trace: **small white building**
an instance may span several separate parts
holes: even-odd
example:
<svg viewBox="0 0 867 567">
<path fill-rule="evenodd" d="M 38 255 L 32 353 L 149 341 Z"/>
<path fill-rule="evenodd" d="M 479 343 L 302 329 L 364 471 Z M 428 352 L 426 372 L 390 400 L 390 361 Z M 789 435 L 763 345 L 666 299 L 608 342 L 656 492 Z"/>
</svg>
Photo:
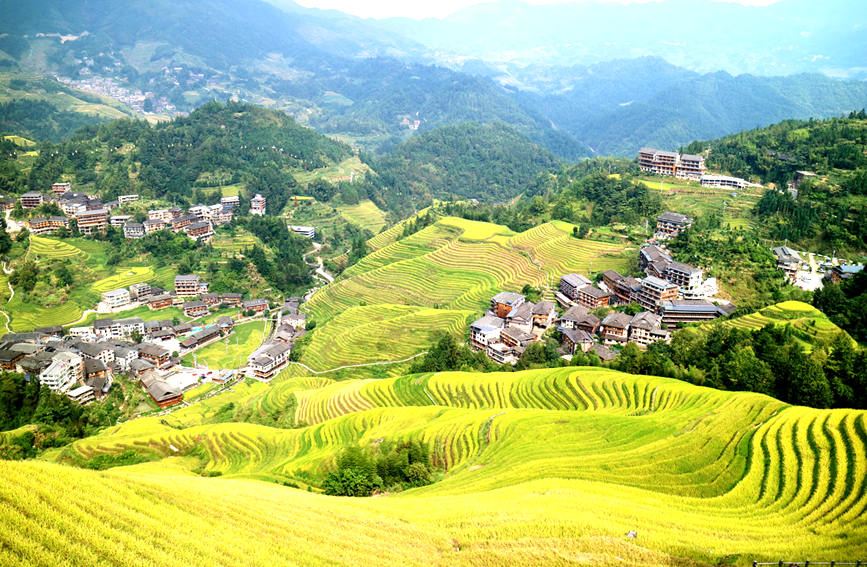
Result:
<svg viewBox="0 0 867 567">
<path fill-rule="evenodd" d="M 311 239 L 315 238 L 315 227 L 311 226 L 304 226 L 290 225 L 288 228 L 293 232 L 300 235 Z"/>
<path fill-rule="evenodd" d="M 40 383 L 55 391 L 65 392 L 81 378 L 83 374 L 83 358 L 69 352 L 59 352 L 53 358 L 51 364 L 40 373 L 39 378 Z"/>
<path fill-rule="evenodd" d="M 102 293 L 102 301 L 111 308 L 115 308 L 127 305 L 131 302 L 131 298 L 129 290 L 122 288 L 113 290 Z"/>
</svg>

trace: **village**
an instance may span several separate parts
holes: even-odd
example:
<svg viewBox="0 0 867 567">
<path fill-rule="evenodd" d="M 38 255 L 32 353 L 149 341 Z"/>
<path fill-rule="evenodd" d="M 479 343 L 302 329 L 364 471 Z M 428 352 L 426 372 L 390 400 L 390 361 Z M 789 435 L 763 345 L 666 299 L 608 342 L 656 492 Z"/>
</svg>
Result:
<svg viewBox="0 0 867 567">
<path fill-rule="evenodd" d="M 702 322 L 729 315 L 735 311 L 735 306 L 728 301 L 712 298 L 718 292 L 715 278 L 704 279 L 703 269 L 672 260 L 663 243 L 691 225 L 694 220 L 679 213 L 665 212 L 657 218 L 656 232 L 651 242 L 640 248 L 638 264 L 646 276 L 640 279 L 623 275 L 613 270 L 603 271 L 595 283 L 582 274 L 573 273 L 562 276 L 552 301 L 529 302 L 522 293 L 504 291 L 491 298 L 489 310 L 469 326 L 469 344 L 472 349 L 485 352 L 490 359 L 500 364 L 515 364 L 531 343 L 538 341 L 549 331 L 555 331 L 560 340 L 562 356 L 569 361 L 576 352 L 593 352 L 603 361 L 612 360 L 625 343 L 634 343 L 642 349 L 657 341 L 670 341 L 671 330 L 681 324 Z M 642 310 L 632 315 L 616 309 L 636 305 Z M 566 311 L 558 315 L 558 306 Z"/>
</svg>

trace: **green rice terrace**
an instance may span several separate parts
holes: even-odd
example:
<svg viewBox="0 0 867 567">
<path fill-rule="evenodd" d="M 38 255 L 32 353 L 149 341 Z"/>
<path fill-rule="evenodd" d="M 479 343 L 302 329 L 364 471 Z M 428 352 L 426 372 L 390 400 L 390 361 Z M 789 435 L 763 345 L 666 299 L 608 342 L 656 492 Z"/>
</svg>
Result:
<svg viewBox="0 0 867 567">
<path fill-rule="evenodd" d="M 790 325 L 795 331 L 795 336 L 808 351 L 816 342 L 829 342 L 835 335 L 844 332 L 823 313 L 811 305 L 797 301 L 788 301 L 767 307 L 755 313 L 721 323 L 743 329 L 755 330 L 769 324 L 778 325 Z"/>
<path fill-rule="evenodd" d="M 590 274 L 610 269 L 624 270 L 630 263 L 622 245 L 578 239 L 572 236 L 572 224 L 557 221 L 546 223 L 519 234 L 504 226 L 452 217 L 446 217 L 416 233 L 383 246 L 346 270 L 331 284 L 316 293 L 304 306 L 310 317 L 319 324 L 299 360 L 315 370 L 326 370 L 339 361 L 358 363 L 401 359 L 425 349 L 436 332 L 464 333 L 467 319 L 478 315 L 486 306 L 491 296 L 503 290 L 519 290 L 526 284 L 554 288 L 562 274 L 572 272 Z"/>
<path fill-rule="evenodd" d="M 604 369 L 576 367 L 493 374 L 443 373 L 336 382 L 286 373 L 269 384 L 251 383 L 162 417 L 141 418 L 109 429 L 37 461 L 0 463 L 0 564 L 273 565 L 276 558 L 311 566 L 341 563 L 389 565 L 750 565 L 752 560 L 807 559 L 814 561 L 864 557 L 867 547 L 867 412 L 850 410 L 818 410 L 787 405 L 763 395 L 712 390 L 669 379 L 632 375 Z M 384 440 L 423 440 L 440 472 L 435 484 L 371 498 L 332 497 L 318 493 L 324 477 L 343 446 L 369 447 Z M 149 461 L 97 472 L 57 463 L 86 463 Z M 254 530 L 255 537 L 233 537 Z"/>
<path fill-rule="evenodd" d="M 94 309 L 103 292 L 143 282 L 150 282 L 169 288 L 176 272 L 171 265 L 157 268 L 141 265 L 142 259 L 126 261 L 111 267 L 108 262 L 108 251 L 106 243 L 82 238 L 63 240 L 30 235 L 29 244 L 20 261 L 33 261 L 44 270 L 52 262 L 61 262 L 75 273 L 74 282 L 68 291 L 40 283 L 28 294 L 18 292 L 10 299 L 8 289 L 3 290 L 5 302 L 2 308 L 11 318 L 10 329 L 14 331 L 29 331 L 36 327 L 55 325 L 69 325 L 80 320 L 92 322 L 96 315 L 92 314 L 82 320 L 85 310 Z M 124 312 L 126 316 L 140 316 L 139 310 Z M 157 314 L 157 318 L 171 318 L 171 315 Z M 3 287 L 7 287 L 4 280 Z"/>
</svg>

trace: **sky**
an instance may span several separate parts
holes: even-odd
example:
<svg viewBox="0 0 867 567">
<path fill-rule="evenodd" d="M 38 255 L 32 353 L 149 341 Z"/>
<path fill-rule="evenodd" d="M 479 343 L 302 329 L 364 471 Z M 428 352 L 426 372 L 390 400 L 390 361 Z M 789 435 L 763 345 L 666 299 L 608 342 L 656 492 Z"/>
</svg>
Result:
<svg viewBox="0 0 867 567">
<path fill-rule="evenodd" d="M 334 9 L 347 13 L 367 18 L 406 17 L 418 19 L 429 17 L 442 18 L 465 7 L 491 0 L 438 0 L 434 1 L 426 0 L 324 0 L 294 0 L 300 5 L 313 8 Z M 781 0 L 714 0 L 712 1 L 734 2 L 746 5 L 757 5 L 762 6 L 775 3 Z M 569 2 L 574 0 L 523 0 L 530 4 L 544 4 Z M 665 0 L 595 0 L 603 2 L 614 2 L 624 4 L 636 2 L 663 1 Z"/>
</svg>

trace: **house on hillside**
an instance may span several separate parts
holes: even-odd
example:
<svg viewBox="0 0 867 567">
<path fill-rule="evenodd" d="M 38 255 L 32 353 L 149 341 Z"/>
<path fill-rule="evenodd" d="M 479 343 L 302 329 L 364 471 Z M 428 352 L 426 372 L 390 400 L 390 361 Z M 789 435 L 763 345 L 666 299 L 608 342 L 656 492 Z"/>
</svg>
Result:
<svg viewBox="0 0 867 567">
<path fill-rule="evenodd" d="M 601 333 L 604 344 L 625 344 L 628 340 L 628 333 L 629 327 L 632 317 L 624 313 L 609 313 L 601 323 Z"/>
<path fill-rule="evenodd" d="M 663 213 L 657 217 L 657 233 L 660 233 L 666 237 L 672 237 L 676 236 L 682 231 L 690 227 L 694 221 L 692 218 L 682 214 L 668 211 Z"/>
<path fill-rule="evenodd" d="M 471 323 L 470 328 L 470 345 L 473 350 L 486 350 L 488 345 L 499 341 L 500 335 L 505 323 L 504 319 L 497 317 L 486 315 Z"/>
<path fill-rule="evenodd" d="M 561 294 L 562 294 L 571 301 L 575 301 L 577 298 L 577 290 L 581 288 L 593 284 L 590 280 L 581 274 L 571 273 L 562 276 L 560 281 L 559 290 Z"/>
<path fill-rule="evenodd" d="M 569 354 L 573 354 L 579 350 L 586 353 L 591 349 L 595 341 L 591 335 L 585 331 L 580 329 L 575 329 L 565 328 L 561 330 L 562 344 L 566 347 Z"/>
<path fill-rule="evenodd" d="M 209 314 L 209 307 L 204 302 L 197 300 L 193 301 L 185 302 L 183 307 L 183 311 L 185 316 L 194 318 Z"/>
<path fill-rule="evenodd" d="M 549 301 L 540 301 L 533 309 L 533 313 L 534 325 L 544 330 L 551 326 L 557 318 L 557 314 L 555 304 Z"/>
<path fill-rule="evenodd" d="M 505 318 L 512 310 L 514 308 L 524 303 L 526 298 L 521 294 L 513 292 L 500 292 L 492 298 L 490 303 L 492 312 L 496 317 Z"/>
<path fill-rule="evenodd" d="M 532 333 L 534 321 L 534 315 L 533 311 L 536 306 L 531 302 L 522 302 L 511 310 L 506 317 L 506 327 L 518 329 L 527 333 Z"/>
<path fill-rule="evenodd" d="M 247 311 L 251 310 L 255 312 L 262 312 L 269 308 L 270 302 L 266 299 L 251 299 L 253 300 L 242 301 L 242 310 Z"/>
<path fill-rule="evenodd" d="M 668 342 L 670 339 L 670 331 L 661 328 L 662 320 L 662 316 L 647 311 L 643 311 L 635 315 L 630 322 L 629 327 L 629 341 L 637 344 L 641 346 L 645 346 L 658 341 L 664 341 Z"/>
<path fill-rule="evenodd" d="M 588 285 L 577 289 L 575 293 L 575 301 L 581 306 L 592 310 L 601 307 L 608 306 L 610 302 L 610 294 L 607 293 L 592 285 Z"/>
</svg>

